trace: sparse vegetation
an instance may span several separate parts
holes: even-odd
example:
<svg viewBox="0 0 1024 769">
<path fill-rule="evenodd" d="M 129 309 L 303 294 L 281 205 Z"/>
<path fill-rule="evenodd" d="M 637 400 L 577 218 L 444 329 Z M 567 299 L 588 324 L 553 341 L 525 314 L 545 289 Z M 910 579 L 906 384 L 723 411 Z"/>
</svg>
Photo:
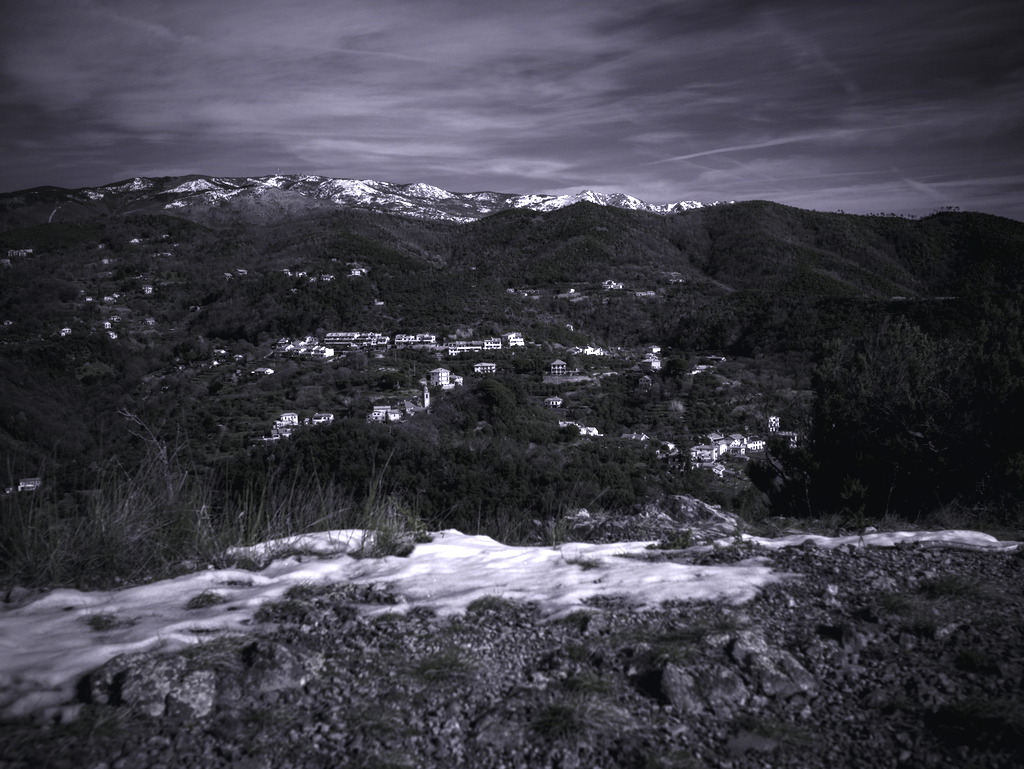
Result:
<svg viewBox="0 0 1024 769">
<path fill-rule="evenodd" d="M 474 600 L 468 604 L 466 610 L 467 614 L 497 614 L 499 615 L 516 611 L 518 606 L 516 602 L 498 595 L 488 595 Z"/>
<path fill-rule="evenodd" d="M 98 632 L 103 632 L 130 627 L 137 623 L 138 619 L 121 617 L 115 614 L 107 613 L 90 614 L 86 619 L 86 623 L 91 629 Z"/>
<path fill-rule="evenodd" d="M 648 546 L 648 549 L 655 550 L 667 550 L 686 549 L 690 547 L 694 544 L 692 531 L 688 529 L 684 529 L 674 533 L 670 537 L 662 539 L 655 543 Z"/>
<path fill-rule="evenodd" d="M 203 609 L 222 604 L 227 602 L 227 599 L 215 591 L 210 590 L 197 594 L 188 600 L 184 608 L 190 610 L 196 610 Z"/>
</svg>

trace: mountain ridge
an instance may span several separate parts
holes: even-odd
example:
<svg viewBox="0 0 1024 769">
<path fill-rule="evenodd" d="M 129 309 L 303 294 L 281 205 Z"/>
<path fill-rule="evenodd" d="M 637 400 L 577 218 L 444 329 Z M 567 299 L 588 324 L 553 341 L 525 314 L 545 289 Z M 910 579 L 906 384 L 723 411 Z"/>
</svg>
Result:
<svg viewBox="0 0 1024 769">
<path fill-rule="evenodd" d="M 521 194 L 484 191 L 463 193 L 450 191 L 422 182 L 404 184 L 303 174 L 232 177 L 196 174 L 164 177 L 135 177 L 99 186 L 74 189 L 45 186 L 0 195 L 0 213 L 14 226 L 76 220 L 100 213 L 165 212 L 201 220 L 213 209 L 239 209 L 252 215 L 268 202 L 290 208 L 324 208 L 359 209 L 425 220 L 469 223 L 502 211 L 521 209 L 548 212 L 584 201 L 610 207 L 667 215 L 714 205 L 693 201 L 652 204 L 623 193 L 602 193 L 587 189 L 571 195 Z"/>
</svg>

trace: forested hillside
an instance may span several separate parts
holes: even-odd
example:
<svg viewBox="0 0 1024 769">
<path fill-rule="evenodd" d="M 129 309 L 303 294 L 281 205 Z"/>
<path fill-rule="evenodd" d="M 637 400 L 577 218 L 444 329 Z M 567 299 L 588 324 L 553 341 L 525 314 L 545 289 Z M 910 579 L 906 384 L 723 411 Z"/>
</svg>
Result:
<svg viewBox="0 0 1024 769">
<path fill-rule="evenodd" d="M 179 216 L 80 210 L 73 221 L 23 226 L 30 214 L 4 200 L 0 246 L 0 450 L 6 487 L 28 476 L 45 480 L 33 504 L 48 499 L 64 517 L 83 516 L 96 492 L 158 453 L 166 473 L 206 484 L 211 511 L 237 510 L 238 500 L 311 484 L 364 500 L 384 490 L 432 524 L 515 533 L 582 506 L 634 512 L 671 494 L 693 493 L 747 514 L 922 515 L 957 504 L 1019 517 L 1024 464 L 1013 426 L 1024 423 L 1023 223 L 980 214 L 944 212 L 922 219 L 813 213 L 761 201 L 662 216 L 583 203 L 548 213 L 509 210 L 463 226 L 356 211 L 286 208 L 269 196 Z M 281 354 L 278 341 L 359 330 L 387 335 L 433 333 L 439 343 L 523 334 L 527 345 L 456 357 L 422 347 L 343 350 L 323 361 Z M 796 449 L 780 443 L 714 474 L 691 463 L 689 451 L 710 433 L 766 435 L 769 414 L 800 435 Z M 366 421 L 373 406 L 422 401 L 423 383 L 439 365 L 464 378 L 462 388 L 431 388 L 432 405 L 391 425 Z M 283 412 L 332 414 L 333 423 L 267 442 L 270 426 Z M 551 377 L 553 360 L 562 360 L 575 376 Z M 482 360 L 496 364 L 494 376 L 480 376 L 473 367 Z M 28 496 L 12 492 L 3 504 L 24 506 Z M 587 425 L 602 437 L 595 439 L 568 425 Z"/>
</svg>

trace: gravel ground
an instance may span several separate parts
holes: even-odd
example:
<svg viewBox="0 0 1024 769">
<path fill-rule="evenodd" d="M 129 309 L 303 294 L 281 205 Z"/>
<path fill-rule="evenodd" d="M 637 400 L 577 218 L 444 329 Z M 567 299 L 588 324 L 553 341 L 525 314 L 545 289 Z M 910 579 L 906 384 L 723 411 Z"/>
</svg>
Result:
<svg viewBox="0 0 1024 769">
<path fill-rule="evenodd" d="M 489 767 L 830 767 L 1021 767 L 1024 759 L 1024 554 L 917 548 L 823 550 L 806 546 L 771 552 L 738 545 L 700 553 L 689 551 L 652 552 L 652 557 L 711 563 L 760 557 L 794 577 L 766 589 L 745 606 L 677 603 L 639 612 L 625 595 L 588 606 L 561 621 L 546 620 L 538 607 L 494 599 L 475 602 L 465 614 L 443 618 L 426 611 L 365 616 L 367 607 L 381 611 L 393 600 L 386 590 L 344 587 L 298 590 L 288 601 L 264 609 L 250 637 L 216 640 L 168 659 L 141 655 L 114 661 L 81 682 L 82 704 L 64 724 L 17 721 L 0 724 L 0 769 L 55 767 Z"/>
</svg>

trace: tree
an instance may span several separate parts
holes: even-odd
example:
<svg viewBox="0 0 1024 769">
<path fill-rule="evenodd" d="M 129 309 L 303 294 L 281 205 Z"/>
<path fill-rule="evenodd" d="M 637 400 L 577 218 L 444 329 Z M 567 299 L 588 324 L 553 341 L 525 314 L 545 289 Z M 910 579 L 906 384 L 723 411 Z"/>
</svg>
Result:
<svg viewBox="0 0 1024 769">
<path fill-rule="evenodd" d="M 886 319 L 872 336 L 859 340 L 836 341 L 829 345 L 814 377 L 815 400 L 811 441 L 812 502 L 820 508 L 855 515 L 880 516 L 891 512 L 911 519 L 948 501 L 963 490 L 963 434 L 956 405 L 961 402 L 964 350 L 941 345 L 904 319 Z"/>
</svg>

